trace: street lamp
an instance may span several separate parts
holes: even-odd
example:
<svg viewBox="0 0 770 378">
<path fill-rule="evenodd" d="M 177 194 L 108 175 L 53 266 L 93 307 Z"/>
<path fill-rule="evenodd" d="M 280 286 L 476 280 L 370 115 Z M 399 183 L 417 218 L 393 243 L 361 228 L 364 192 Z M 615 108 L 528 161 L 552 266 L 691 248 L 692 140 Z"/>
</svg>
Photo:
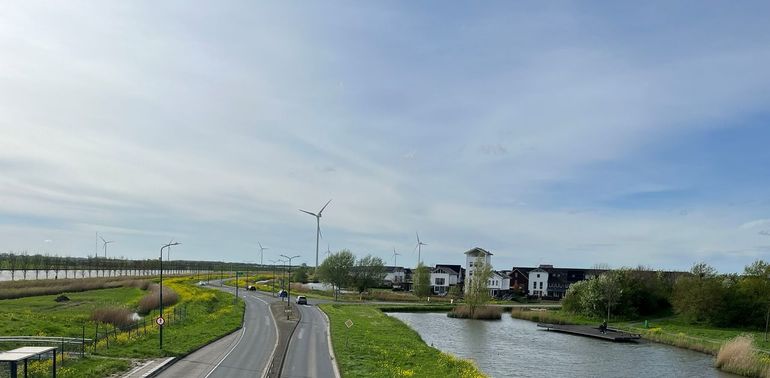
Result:
<svg viewBox="0 0 770 378">
<path fill-rule="evenodd" d="M 159 292 L 160 312 L 159 318 L 163 319 L 163 301 L 162 296 L 163 286 L 163 275 L 162 252 L 164 248 L 168 248 L 175 245 L 180 245 L 181 243 L 172 241 L 171 243 L 165 245 L 160 248 L 160 259 L 159 257 L 160 265 L 160 288 Z M 160 330 L 159 331 L 159 344 L 161 351 L 163 346 L 163 333 L 164 323 L 159 323 Z"/>
<path fill-rule="evenodd" d="M 276 263 L 283 263 L 283 260 L 277 259 L 275 260 L 270 260 L 272 264 L 273 277 L 272 282 L 272 293 L 274 297 L 275 295 L 275 290 L 276 270 Z"/>
<path fill-rule="evenodd" d="M 296 258 L 301 256 L 297 255 L 290 257 L 285 255 L 281 255 L 281 257 L 283 257 L 288 260 L 289 265 L 288 276 L 289 274 L 288 280 L 288 284 L 287 303 L 287 307 L 289 307 L 291 298 L 290 292 L 291 276 L 291 262 L 293 258 Z"/>
</svg>

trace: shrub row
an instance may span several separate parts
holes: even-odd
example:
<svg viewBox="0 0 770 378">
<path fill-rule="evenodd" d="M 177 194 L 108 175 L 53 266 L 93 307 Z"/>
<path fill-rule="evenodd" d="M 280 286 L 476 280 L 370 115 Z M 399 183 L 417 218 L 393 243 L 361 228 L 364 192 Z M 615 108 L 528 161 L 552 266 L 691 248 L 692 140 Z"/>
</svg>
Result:
<svg viewBox="0 0 770 378">
<path fill-rule="evenodd" d="M 54 295 L 69 292 L 80 292 L 99 289 L 104 289 L 122 287 L 131 287 L 146 288 L 149 282 L 144 280 L 122 278 L 98 278 L 76 279 L 48 280 L 26 281 L 13 281 L 0 283 L 0 300 L 5 299 L 12 299 L 35 296 L 46 295 Z"/>
<path fill-rule="evenodd" d="M 138 313 L 144 315 L 148 314 L 151 311 L 160 307 L 160 286 L 156 284 L 151 284 L 149 288 L 151 292 L 140 299 L 139 304 Z M 163 306 L 171 306 L 179 301 L 179 295 L 173 290 L 166 286 L 164 286 L 162 291 L 163 295 Z"/>
</svg>

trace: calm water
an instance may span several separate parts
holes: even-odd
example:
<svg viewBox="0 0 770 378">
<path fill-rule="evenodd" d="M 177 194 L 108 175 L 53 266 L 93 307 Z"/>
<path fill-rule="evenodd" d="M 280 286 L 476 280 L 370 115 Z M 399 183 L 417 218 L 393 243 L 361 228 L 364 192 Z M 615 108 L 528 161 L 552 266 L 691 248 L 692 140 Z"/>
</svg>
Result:
<svg viewBox="0 0 770 378">
<path fill-rule="evenodd" d="M 481 370 L 492 377 L 657 377 L 735 377 L 712 368 L 712 356 L 659 344 L 646 342 L 634 343 L 615 343 L 583 337 L 538 330 L 535 323 L 511 318 L 504 314 L 502 321 L 479 321 L 449 318 L 443 313 L 392 313 L 388 315 L 398 318 L 417 331 L 426 343 L 448 353 L 475 361 Z"/>
</svg>

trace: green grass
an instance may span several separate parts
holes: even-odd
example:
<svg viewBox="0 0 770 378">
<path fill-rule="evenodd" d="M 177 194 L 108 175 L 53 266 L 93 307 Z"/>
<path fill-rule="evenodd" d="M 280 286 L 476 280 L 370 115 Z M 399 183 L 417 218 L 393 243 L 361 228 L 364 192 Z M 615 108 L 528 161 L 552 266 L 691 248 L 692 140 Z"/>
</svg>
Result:
<svg viewBox="0 0 770 378">
<path fill-rule="evenodd" d="M 58 303 L 54 301 L 57 295 L 48 295 L 4 300 L 0 300 L 0 335 L 8 336 L 17 335 L 81 337 L 82 326 L 86 324 L 86 337 L 93 336 L 93 328 L 90 319 L 91 312 L 97 308 L 111 306 L 124 306 L 128 308 L 134 308 L 145 292 L 136 288 L 117 288 L 96 290 L 74 293 L 65 293 L 71 301 Z"/>
<path fill-rule="evenodd" d="M 770 342 L 764 342 L 764 333 L 753 329 L 739 328 L 719 328 L 687 323 L 675 315 L 665 318 L 648 321 L 648 328 L 644 328 L 643 321 L 630 321 L 619 323 L 618 326 L 628 330 L 642 334 L 646 338 L 656 341 L 713 354 L 717 352 L 722 344 L 741 335 L 747 335 L 752 338 L 756 347 L 765 351 L 770 350 Z"/>
<path fill-rule="evenodd" d="M 386 315 L 375 307 L 337 304 L 320 305 L 330 318 L 332 342 L 338 365 L 342 376 L 346 378 L 363 377 L 485 377 L 472 362 L 453 357 L 425 344 L 417 333 L 399 320 Z M 349 319 L 355 324 L 348 330 L 344 323 Z"/>
<path fill-rule="evenodd" d="M 630 332 L 641 334 L 643 338 L 653 341 L 715 355 L 724 343 L 741 335 L 747 335 L 752 338 L 756 347 L 764 351 L 770 351 L 770 342 L 764 342 L 764 333 L 754 329 L 738 328 L 720 328 L 697 324 L 691 324 L 674 315 L 651 320 L 648 320 L 648 327 L 644 328 L 644 319 L 611 321 L 609 326 Z M 530 311 L 516 308 L 510 313 L 513 317 L 536 322 L 563 324 L 575 324 L 598 325 L 602 319 L 592 318 L 573 314 L 562 310 Z"/>
<path fill-rule="evenodd" d="M 98 354 L 108 356 L 142 358 L 147 357 L 176 356 L 183 355 L 222 336 L 234 331 L 241 325 L 244 308 L 244 301 L 239 298 L 235 304 L 233 295 L 213 289 L 195 286 L 195 279 L 174 278 L 163 283 L 178 293 L 181 299 L 176 307 L 186 306 L 187 315 L 185 319 L 178 323 L 170 325 L 164 329 L 164 348 L 162 352 L 159 348 L 159 336 L 156 327 L 152 327 L 150 332 L 145 336 L 130 339 L 126 337 L 110 344 L 109 348 L 100 349 Z M 169 314 L 172 308 L 165 312 Z"/>
<path fill-rule="evenodd" d="M 183 355 L 237 329 L 241 323 L 245 304 L 240 298 L 236 303 L 232 295 L 217 290 L 196 286 L 197 279 L 176 277 L 164 280 L 164 284 L 179 294 L 180 302 L 164 311 L 168 320 L 174 307 L 186 307 L 186 316 L 183 320 L 169 324 L 164 330 L 164 349 L 160 351 L 158 329 L 154 325 L 147 327 L 147 335 L 134 333 L 130 337 L 125 333 L 118 334 L 117 340 L 111 338 L 108 346 L 104 341 L 100 342 L 93 357 L 82 359 L 66 359 L 61 376 L 82 377 L 103 377 L 130 367 L 130 362 L 124 358 L 146 358 Z M 121 306 L 131 309 L 136 309 L 139 299 L 148 292 L 135 288 L 116 288 L 65 294 L 70 298 L 69 302 L 58 303 L 54 301 L 55 295 L 49 295 L 7 300 L 0 300 L 0 336 L 23 335 L 80 337 L 84 324 L 87 338 L 94 337 L 95 323 L 90 321 L 91 312 L 98 307 Z M 157 310 L 146 318 L 149 324 L 157 314 Z"/>
</svg>

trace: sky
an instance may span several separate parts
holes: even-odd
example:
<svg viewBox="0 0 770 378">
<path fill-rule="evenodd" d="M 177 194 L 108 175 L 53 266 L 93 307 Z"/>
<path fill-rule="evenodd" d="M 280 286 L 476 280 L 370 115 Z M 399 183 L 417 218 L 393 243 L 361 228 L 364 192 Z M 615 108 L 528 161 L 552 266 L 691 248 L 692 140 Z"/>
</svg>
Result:
<svg viewBox="0 0 770 378">
<path fill-rule="evenodd" d="M 294 262 L 315 265 L 315 218 L 297 210 L 317 211 L 331 198 L 321 220 L 321 255 L 347 248 L 360 257 L 371 254 L 398 265 L 416 266 L 416 232 L 425 243 L 421 255 L 425 264 L 464 264 L 464 251 L 477 246 L 491 251 L 495 269 L 550 264 L 559 267 L 636 266 L 685 271 L 703 261 L 723 272 L 738 272 L 757 259 L 770 260 L 770 31 L 768 2 L 565 2 L 365 2 L 11 1 L 0 3 L 0 251 L 82 256 L 105 253 L 95 233 L 110 241 L 108 256 L 156 259 L 160 246 L 172 239 L 183 243 L 173 249 L 171 259 L 260 262 L 259 243 L 265 246 L 264 263 L 285 255 L 301 255 Z"/>
</svg>

